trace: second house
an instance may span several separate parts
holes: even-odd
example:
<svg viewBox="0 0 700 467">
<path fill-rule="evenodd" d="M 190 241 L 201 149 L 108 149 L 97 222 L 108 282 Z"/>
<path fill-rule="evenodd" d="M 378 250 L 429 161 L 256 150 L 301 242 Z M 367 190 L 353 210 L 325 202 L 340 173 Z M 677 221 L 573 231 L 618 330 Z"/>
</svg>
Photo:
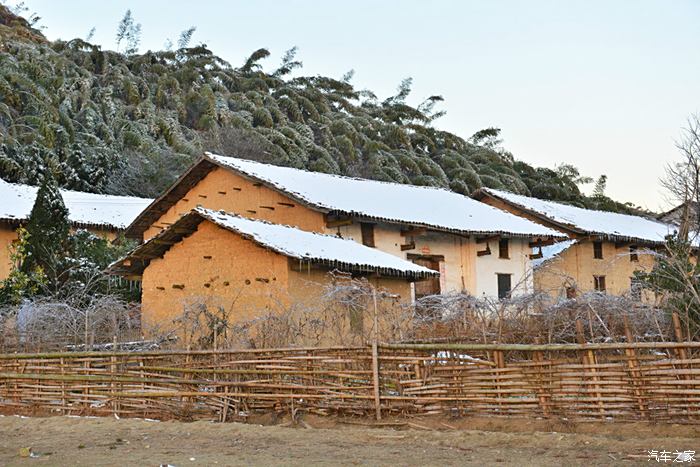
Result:
<svg viewBox="0 0 700 467">
<path fill-rule="evenodd" d="M 550 244 L 565 237 L 555 230 L 445 189 L 407 185 L 317 173 L 206 153 L 175 184 L 138 216 L 127 230 L 126 235 L 139 241 L 148 240 L 176 223 L 180 217 L 198 207 L 224 211 L 241 216 L 292 226 L 302 230 L 332 235 L 357 242 L 438 272 L 437 276 L 415 283 L 411 290 L 412 300 L 427 295 L 455 292 L 466 292 L 476 296 L 502 298 L 514 293 L 532 291 L 532 279 L 529 273 L 532 248 Z"/>
</svg>

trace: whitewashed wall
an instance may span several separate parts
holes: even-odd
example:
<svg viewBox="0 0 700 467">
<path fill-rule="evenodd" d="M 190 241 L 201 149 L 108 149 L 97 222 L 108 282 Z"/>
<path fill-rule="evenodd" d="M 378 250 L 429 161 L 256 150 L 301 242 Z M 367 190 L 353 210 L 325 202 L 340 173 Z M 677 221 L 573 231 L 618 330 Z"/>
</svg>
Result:
<svg viewBox="0 0 700 467">
<path fill-rule="evenodd" d="M 408 254 L 429 255 L 442 255 L 446 259 L 441 265 L 441 289 L 443 293 L 467 291 L 478 297 L 486 296 L 498 297 L 497 273 L 507 273 L 512 274 L 511 282 L 513 287 L 523 282 L 514 293 L 521 293 L 532 290 L 532 275 L 527 273 L 530 263 L 529 256 L 531 250 L 528 246 L 528 239 L 510 239 L 510 259 L 498 259 L 498 240 L 493 240 L 490 245 L 492 254 L 478 258 L 475 251 L 485 249 L 486 243 L 477 244 L 474 237 L 465 237 L 453 234 L 432 232 L 415 238 L 416 248 L 402 252 L 400 246 L 409 240 L 401 235 L 401 227 L 390 224 L 376 224 L 375 229 L 375 247 L 383 251 L 406 259 Z M 327 229 L 328 234 L 339 234 L 344 238 L 351 239 L 358 242 L 362 241 L 360 226 L 357 222 L 351 225 Z"/>
<path fill-rule="evenodd" d="M 489 241 L 489 245 L 492 253 L 486 256 L 476 257 L 476 295 L 481 297 L 485 296 L 492 297 L 498 297 L 498 287 L 497 274 L 511 274 L 511 285 L 513 289 L 513 294 L 523 294 L 533 290 L 533 280 L 530 271 L 530 261 L 529 256 L 533 251 L 528 245 L 529 239 L 511 238 L 509 242 L 509 259 L 499 259 L 499 245 L 498 240 Z M 486 248 L 486 243 L 478 244 L 477 250 L 482 250 Z"/>
</svg>

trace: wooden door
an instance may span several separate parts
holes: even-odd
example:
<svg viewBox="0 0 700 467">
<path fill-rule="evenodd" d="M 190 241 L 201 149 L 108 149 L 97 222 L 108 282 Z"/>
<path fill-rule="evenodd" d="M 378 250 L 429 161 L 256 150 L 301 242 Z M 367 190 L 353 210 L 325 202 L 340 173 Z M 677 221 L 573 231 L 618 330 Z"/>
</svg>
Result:
<svg viewBox="0 0 700 467">
<path fill-rule="evenodd" d="M 418 299 L 430 295 L 440 294 L 440 276 L 432 277 L 419 281 L 415 283 L 415 298 Z M 431 258 L 417 258 L 412 260 L 415 264 L 437 271 L 441 270 L 440 269 L 439 261 Z"/>
</svg>

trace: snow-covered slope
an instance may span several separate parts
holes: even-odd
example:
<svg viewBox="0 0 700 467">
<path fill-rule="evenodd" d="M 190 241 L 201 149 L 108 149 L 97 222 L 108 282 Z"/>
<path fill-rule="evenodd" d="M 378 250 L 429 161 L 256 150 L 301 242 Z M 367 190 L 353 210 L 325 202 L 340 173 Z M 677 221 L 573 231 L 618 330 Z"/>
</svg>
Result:
<svg viewBox="0 0 700 467">
<path fill-rule="evenodd" d="M 142 198 L 96 194 L 65 190 L 61 190 L 64 202 L 69 211 L 69 217 L 72 223 L 87 226 L 105 226 L 120 229 L 126 228 L 136 217 L 139 213 L 149 205 L 152 200 Z M 26 185 L 9 183 L 0 179 L 0 220 L 24 220 L 28 218 L 31 212 L 38 189 L 38 187 Z"/>
<path fill-rule="evenodd" d="M 597 234 L 617 238 L 637 239 L 656 243 L 664 241 L 665 237 L 676 230 L 675 226 L 637 216 L 586 209 L 511 193 L 504 191 L 486 188 L 480 190 L 509 203 L 539 214 L 557 223 L 572 227 L 575 230 L 588 234 Z"/>
<path fill-rule="evenodd" d="M 259 244 L 286 256 L 299 259 L 321 262 L 333 262 L 391 270 L 427 276 L 440 274 L 435 271 L 415 264 L 376 249 L 368 247 L 353 241 L 327 235 L 303 231 L 293 227 L 254 220 L 223 212 L 198 207 L 192 211 L 196 213 L 225 229 L 233 231 L 250 238 Z"/>
<path fill-rule="evenodd" d="M 500 233 L 523 236 L 562 236 L 558 232 L 456 193 L 443 189 L 384 182 L 333 175 L 271 165 L 207 153 L 205 157 L 217 164 L 269 185 L 305 203 L 327 211 L 337 211 L 391 222 L 404 223 L 467 233 Z"/>
</svg>

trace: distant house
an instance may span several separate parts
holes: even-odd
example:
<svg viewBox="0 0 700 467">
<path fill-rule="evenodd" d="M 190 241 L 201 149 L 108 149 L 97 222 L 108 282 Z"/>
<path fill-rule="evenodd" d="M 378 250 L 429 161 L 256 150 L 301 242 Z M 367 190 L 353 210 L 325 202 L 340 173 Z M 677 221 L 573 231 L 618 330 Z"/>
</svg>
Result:
<svg viewBox="0 0 700 467">
<path fill-rule="evenodd" d="M 675 230 L 674 226 L 642 217 L 601 211 L 591 210 L 487 188 L 483 188 L 472 194 L 475 199 L 562 232 L 569 237 L 568 241 L 538 248 L 536 254 L 539 258 L 533 262 L 535 289 L 546 292 L 556 297 L 572 297 L 581 292 L 596 291 L 619 295 L 629 293 L 634 297 L 642 298 L 639 288 L 634 282 L 633 273 L 639 270 L 650 270 L 654 264 L 653 251 L 663 245 L 666 236 Z"/>
<path fill-rule="evenodd" d="M 126 236 L 142 241 L 153 237 L 176 222 L 178 218 L 198 206 L 296 227 L 303 230 L 334 235 L 374 248 L 438 272 L 439 276 L 416 283 L 413 290 L 414 297 L 434 294 L 465 291 L 478 296 L 504 297 L 512 292 L 529 290 L 532 284 L 527 275 L 530 265 L 531 246 L 549 244 L 557 237 L 566 238 L 557 231 L 444 189 L 406 185 L 311 172 L 206 153 L 180 179 L 138 216 L 126 231 Z"/>
<path fill-rule="evenodd" d="M 336 270 L 366 277 L 375 287 L 394 293 L 399 300 L 411 301 L 411 282 L 438 276 L 438 272 L 349 240 L 203 208 L 194 208 L 139 246 L 127 256 L 109 267 L 111 273 L 142 280 L 142 318 L 146 326 L 169 322 L 182 313 L 183 307 L 188 301 L 201 300 L 203 305 L 235 310 L 234 321 L 244 321 L 292 303 L 317 299 L 332 279 L 328 272 Z"/>
<path fill-rule="evenodd" d="M 153 200 L 133 197 L 105 195 L 65 190 L 60 190 L 69 214 L 69 219 L 74 229 L 85 229 L 110 239 L 114 239 L 118 232 L 123 231 L 144 208 L 150 204 Z M 10 248 L 13 242 L 18 239 L 16 229 L 27 222 L 38 191 L 38 187 L 20 184 L 12 184 L 0 179 L 0 280 L 7 278 L 11 270 L 12 266 L 10 259 Z"/>
<path fill-rule="evenodd" d="M 691 224 L 690 229 L 693 230 L 699 226 L 700 226 L 700 206 L 698 202 L 694 201 L 687 201 L 687 202 L 679 205 L 666 212 L 660 214 L 657 218 L 659 221 L 677 226 L 680 226 L 684 215 L 684 208 L 687 204 L 689 208 L 688 217 Z"/>
</svg>

